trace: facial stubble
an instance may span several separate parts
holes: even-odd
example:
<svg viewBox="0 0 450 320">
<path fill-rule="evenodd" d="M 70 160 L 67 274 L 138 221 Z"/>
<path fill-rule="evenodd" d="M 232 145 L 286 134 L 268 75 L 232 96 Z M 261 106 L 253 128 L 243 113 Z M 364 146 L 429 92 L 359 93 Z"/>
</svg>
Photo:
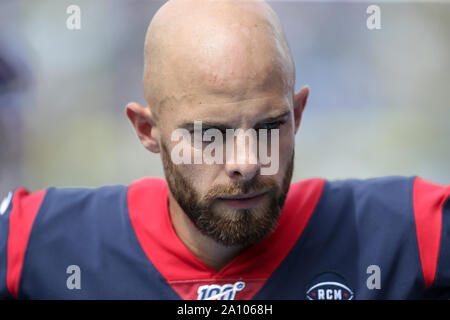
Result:
<svg viewBox="0 0 450 320">
<path fill-rule="evenodd" d="M 271 233 L 276 225 L 285 201 L 292 177 L 294 162 L 294 151 L 286 170 L 281 185 L 269 176 L 256 175 L 254 179 L 245 182 L 225 185 L 216 185 L 211 187 L 204 196 L 200 195 L 189 180 L 182 174 L 177 166 L 171 161 L 170 154 L 166 146 L 162 143 L 162 161 L 168 186 L 173 196 L 185 213 L 200 232 L 224 246 L 237 246 L 248 247 L 260 241 Z M 261 190 L 269 190 L 266 198 L 256 208 L 246 209 L 236 209 L 226 208 L 218 203 L 220 197 L 263 191 Z"/>
</svg>

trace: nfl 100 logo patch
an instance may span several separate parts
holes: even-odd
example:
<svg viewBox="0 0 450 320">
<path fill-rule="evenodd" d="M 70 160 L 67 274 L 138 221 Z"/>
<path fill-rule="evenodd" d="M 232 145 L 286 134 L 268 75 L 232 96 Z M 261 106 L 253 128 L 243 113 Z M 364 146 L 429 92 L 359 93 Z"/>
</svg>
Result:
<svg viewBox="0 0 450 320">
<path fill-rule="evenodd" d="M 229 283 L 222 285 L 215 284 L 209 285 L 204 285 L 199 287 L 197 292 L 198 294 L 197 300 L 234 300 L 235 296 L 237 292 L 243 290 L 245 287 L 245 282 L 241 281 L 238 281 L 234 283 Z"/>
<path fill-rule="evenodd" d="M 182 299 L 193 300 L 249 300 L 257 293 L 267 280 L 266 278 L 248 279 L 239 278 L 237 279 L 200 279 L 178 280 L 169 282 L 172 288 L 179 294 Z"/>
<path fill-rule="evenodd" d="M 327 273 L 322 273 L 315 277 L 307 288 L 306 293 L 306 298 L 309 300 L 352 300 L 354 296 L 353 290 L 348 286 L 344 278 L 336 273 L 332 272 L 325 272 Z"/>
</svg>

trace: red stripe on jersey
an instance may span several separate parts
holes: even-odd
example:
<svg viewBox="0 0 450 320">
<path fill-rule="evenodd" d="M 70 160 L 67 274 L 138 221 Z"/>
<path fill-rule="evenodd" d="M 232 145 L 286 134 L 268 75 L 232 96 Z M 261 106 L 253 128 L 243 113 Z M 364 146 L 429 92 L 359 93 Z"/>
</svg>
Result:
<svg viewBox="0 0 450 320">
<path fill-rule="evenodd" d="M 7 274 L 6 279 L 8 289 L 12 296 L 18 298 L 18 288 L 22 269 L 27 245 L 33 222 L 44 197 L 46 191 L 42 190 L 31 194 L 25 188 L 20 188 L 15 191 L 12 201 L 12 209 L 9 220 L 9 230 L 7 248 Z"/>
<path fill-rule="evenodd" d="M 441 236 L 442 222 L 442 214 L 444 203 L 450 195 L 450 186 L 441 186 L 425 180 L 417 176 L 414 181 L 413 190 L 413 203 L 414 213 L 420 258 L 421 262 L 425 285 L 426 288 L 430 287 L 433 283 L 435 279 L 439 253 Z"/>
<path fill-rule="evenodd" d="M 128 205 L 130 218 L 138 239 L 144 251 L 149 259 L 166 280 L 183 299 L 197 299 L 198 289 L 204 284 L 221 285 L 236 285 L 236 281 L 244 281 L 251 292 L 243 290 L 236 293 L 236 299 L 251 299 L 259 290 L 283 260 L 300 237 L 316 206 L 322 193 L 325 183 L 325 179 L 311 179 L 291 184 L 287 197 L 276 228 L 269 236 L 257 244 L 249 248 L 230 262 L 218 272 L 211 268 L 189 251 L 176 234 L 172 226 L 168 209 L 168 188 L 166 183 L 163 179 L 146 178 L 138 181 L 130 185 L 128 192 Z"/>
</svg>

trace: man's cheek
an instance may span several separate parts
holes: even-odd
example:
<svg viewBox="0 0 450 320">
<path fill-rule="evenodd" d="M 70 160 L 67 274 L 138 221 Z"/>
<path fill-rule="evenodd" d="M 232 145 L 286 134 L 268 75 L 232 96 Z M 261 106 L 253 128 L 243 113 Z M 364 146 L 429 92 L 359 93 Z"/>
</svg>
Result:
<svg viewBox="0 0 450 320">
<path fill-rule="evenodd" d="M 200 165 L 196 165 L 192 164 L 193 165 L 180 165 L 180 170 L 185 178 L 190 181 L 192 185 L 198 193 L 201 196 L 205 194 L 210 186 L 214 184 L 210 180 L 212 175 L 211 170 L 213 168 L 209 168 L 213 165 L 208 165 L 204 164 Z"/>
</svg>

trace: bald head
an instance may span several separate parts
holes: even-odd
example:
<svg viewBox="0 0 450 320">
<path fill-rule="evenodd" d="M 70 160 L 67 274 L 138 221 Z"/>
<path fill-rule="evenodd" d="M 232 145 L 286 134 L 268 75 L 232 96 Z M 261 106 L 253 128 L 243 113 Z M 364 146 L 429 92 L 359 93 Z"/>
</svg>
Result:
<svg viewBox="0 0 450 320">
<path fill-rule="evenodd" d="M 210 261 L 217 260 L 217 266 L 224 265 L 227 259 L 244 248 L 264 238 L 275 226 L 292 177 L 295 139 L 309 92 L 307 85 L 294 94 L 294 66 L 284 33 L 276 15 L 265 2 L 253 0 L 170 0 L 154 16 L 146 35 L 144 83 L 148 109 L 136 103 L 128 103 L 126 112 L 143 146 L 152 153 L 160 153 L 169 190 L 170 217 L 175 231 L 184 244 L 199 257 L 211 255 Z M 259 196 L 244 201 L 241 208 L 238 200 L 221 198 L 222 194 L 262 192 Z M 265 178 L 267 165 L 275 169 Z"/>
<path fill-rule="evenodd" d="M 292 94 L 294 85 L 294 64 L 280 23 L 275 13 L 265 2 L 252 0 L 170 0 L 156 13 L 148 29 L 145 46 L 144 86 L 146 101 L 156 117 L 163 109 L 173 109 L 178 101 L 193 102 L 196 96 L 223 95 L 237 100 L 244 99 L 253 92 L 264 90 L 283 90 Z"/>
</svg>

